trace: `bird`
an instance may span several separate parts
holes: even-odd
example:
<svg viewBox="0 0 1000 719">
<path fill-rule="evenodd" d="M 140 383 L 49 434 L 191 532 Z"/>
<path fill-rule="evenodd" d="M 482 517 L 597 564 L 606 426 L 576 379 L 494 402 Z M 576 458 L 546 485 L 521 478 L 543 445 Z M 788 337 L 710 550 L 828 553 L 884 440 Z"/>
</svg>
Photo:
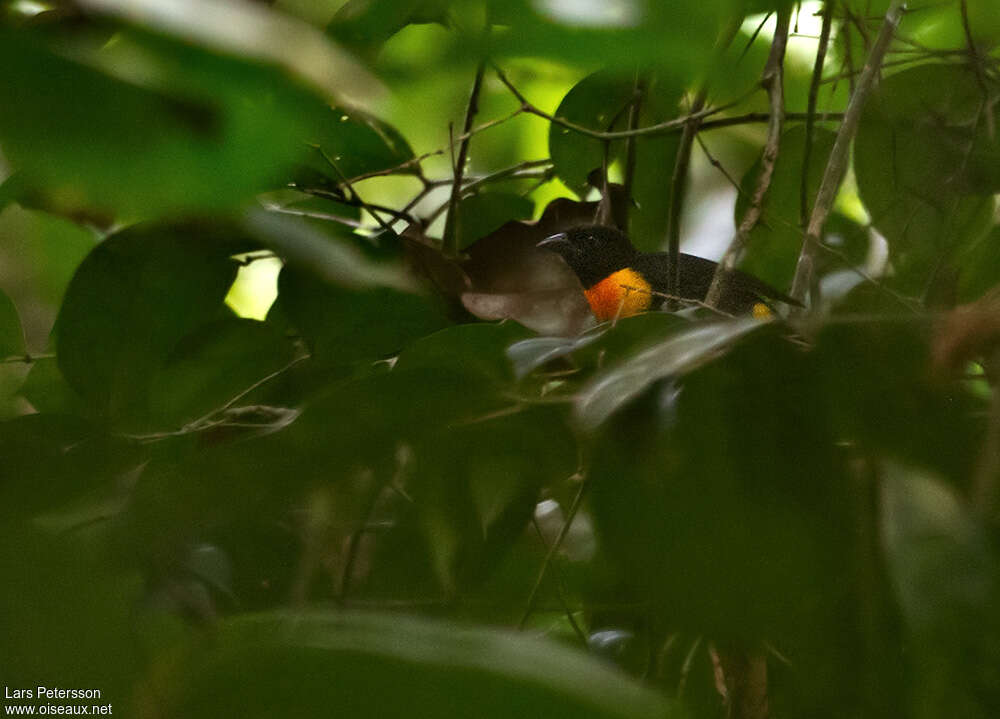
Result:
<svg viewBox="0 0 1000 719">
<path fill-rule="evenodd" d="M 594 317 L 600 321 L 619 319 L 663 307 L 668 283 L 668 252 L 647 253 L 638 251 L 624 232 L 612 227 L 600 225 L 579 225 L 548 237 L 537 243 L 536 247 L 557 253 L 577 275 Z M 798 302 L 753 276 L 736 270 L 716 309 L 734 315 L 750 314 L 764 319 L 772 315 L 768 300 L 800 306 Z M 679 299 L 703 302 L 715 274 L 717 263 L 702 257 L 681 253 L 679 257 Z"/>
</svg>

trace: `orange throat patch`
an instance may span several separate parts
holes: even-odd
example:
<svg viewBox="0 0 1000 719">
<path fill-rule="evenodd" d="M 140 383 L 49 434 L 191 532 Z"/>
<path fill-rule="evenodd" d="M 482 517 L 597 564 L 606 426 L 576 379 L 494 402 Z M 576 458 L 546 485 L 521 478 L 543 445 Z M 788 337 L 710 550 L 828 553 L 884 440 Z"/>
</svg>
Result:
<svg viewBox="0 0 1000 719">
<path fill-rule="evenodd" d="M 584 291 L 586 298 L 595 317 L 601 321 L 605 321 L 632 316 L 647 310 L 652 304 L 651 286 L 642 275 L 635 271 L 627 268 L 612 274 Z"/>
</svg>

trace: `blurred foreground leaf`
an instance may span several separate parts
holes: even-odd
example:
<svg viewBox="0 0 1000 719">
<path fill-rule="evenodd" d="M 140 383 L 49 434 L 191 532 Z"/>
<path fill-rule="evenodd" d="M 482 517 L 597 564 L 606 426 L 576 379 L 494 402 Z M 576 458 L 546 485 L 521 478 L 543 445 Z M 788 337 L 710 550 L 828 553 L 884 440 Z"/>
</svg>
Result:
<svg viewBox="0 0 1000 719">
<path fill-rule="evenodd" d="M 229 207 L 278 182 L 306 153 L 305 141 L 320 123 L 331 119 L 320 98 L 291 82 L 276 69 L 139 32 L 119 34 L 114 41 L 92 55 L 74 56 L 64 47 L 52 48 L 38 35 L 5 31 L 0 32 L 0 134 L 5 154 L 27 188 L 44 192 L 52 205 L 70 213 L 89 208 L 117 213 L 131 219 L 154 217 L 174 211 Z"/>
<path fill-rule="evenodd" d="M 251 615 L 224 622 L 210 644 L 197 646 L 164 677 L 168 682 L 141 700 L 144 716 L 199 718 L 237 710 L 245 718 L 272 716 L 277 709 L 287 716 L 312 716 L 333 712 L 344 716 L 397 718 L 475 716 L 485 718 L 518 715 L 573 718 L 681 717 L 680 709 L 634 683 L 571 650 L 518 635 L 399 617 L 360 614 L 310 612 Z M 162 706 L 157 690 L 166 692 L 167 704 Z"/>
<path fill-rule="evenodd" d="M 700 325 L 645 350 L 600 374 L 583 389 L 576 402 L 576 414 L 586 427 L 596 427 L 622 406 L 641 393 L 658 380 L 682 374 L 712 359 L 717 353 L 749 333 L 767 324 L 751 318 L 745 318 L 728 321 Z"/>
<path fill-rule="evenodd" d="M 965 717 L 992 717 L 1000 707 L 1000 622 L 994 610 L 1000 600 L 1000 577 L 997 554 L 986 533 L 971 512 L 947 486 L 930 475 L 889 462 L 882 486 L 883 523 L 882 534 L 888 567 L 896 589 L 913 648 L 908 652 L 910 677 L 908 702 L 913 716 L 924 719 L 953 713 Z"/>
<path fill-rule="evenodd" d="M 236 274 L 236 264 L 228 257 L 244 247 L 246 241 L 227 227 L 196 224 L 181 225 L 137 226 L 118 233 L 97 246 L 81 264 L 68 287 L 58 319 L 56 338 L 59 367 L 71 386 L 91 403 L 92 411 L 111 420 L 134 419 L 146 410 L 152 374 L 162 365 L 178 340 L 203 323 L 224 313 L 222 302 Z"/>
</svg>

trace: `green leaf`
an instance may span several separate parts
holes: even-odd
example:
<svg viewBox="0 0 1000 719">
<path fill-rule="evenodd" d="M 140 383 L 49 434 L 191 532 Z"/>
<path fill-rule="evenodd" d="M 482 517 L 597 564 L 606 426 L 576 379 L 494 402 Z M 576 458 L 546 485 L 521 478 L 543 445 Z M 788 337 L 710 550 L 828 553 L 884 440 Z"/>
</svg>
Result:
<svg viewBox="0 0 1000 719">
<path fill-rule="evenodd" d="M 386 170 L 397 167 L 414 157 L 413 152 L 406 140 L 395 128 L 380 120 L 359 110 L 335 107 L 324 116 L 323 120 L 308 139 L 309 143 L 316 146 L 320 152 L 319 163 L 310 165 L 335 183 L 340 183 L 368 173 Z M 410 168 L 409 173 L 416 169 Z"/>
<path fill-rule="evenodd" d="M 70 221 L 44 212 L 29 210 L 13 204 L 0 214 L 0 234 L 4 239 L 3 246 L 19 260 L 13 266 L 23 272 L 26 283 L 25 288 L 41 302 L 47 305 L 58 307 L 71 277 L 86 255 L 92 250 L 99 240 L 97 234 Z M 13 238 L 17 239 L 16 244 L 7 244 Z"/>
<path fill-rule="evenodd" d="M 976 417 L 987 409 L 963 388 L 934 380 L 931 375 L 931 336 L 925 324 L 912 321 L 913 313 L 905 313 L 897 321 L 833 323 L 823 329 L 816 341 L 816 356 L 823 368 L 823 383 L 832 422 L 842 438 L 904 460 L 909 464 L 928 467 L 957 482 L 965 481 L 972 469 L 981 439 L 981 421 Z M 870 305 L 858 307 L 864 313 L 872 312 Z"/>
<path fill-rule="evenodd" d="M 764 198 L 761 220 L 750 233 L 748 253 L 740 268 L 777 288 L 790 286 L 802 245 L 803 234 L 800 211 L 801 205 L 800 192 L 805 152 L 806 133 L 804 125 L 797 125 L 785 131 L 781 138 L 779 154 L 768 192 Z M 820 128 L 815 128 L 806 193 L 807 203 L 806 218 L 810 215 L 836 136 L 833 132 Z M 750 205 L 750 199 L 755 192 L 762 161 L 758 160 L 741 179 L 741 190 L 735 207 L 735 221 L 738 227 Z"/>
<path fill-rule="evenodd" d="M 55 673 L 73 686 L 100 688 L 103 704 L 112 703 L 114 711 L 133 715 L 130 698 L 135 682 L 140 680 L 147 660 L 139 650 L 134 636 L 136 605 L 142 600 L 143 580 L 137 571 L 124 571 L 106 560 L 108 522 L 99 522 L 56 535 L 28 523 L 5 523 L 0 532 L 0 570 L 7 579 L 0 606 L 3 623 L 2 645 L 6 676 L 12 688 L 45 685 Z M 28 701 L 42 707 L 44 699 Z"/>
<path fill-rule="evenodd" d="M 980 298 L 989 290 L 1000 283 L 1000 227 L 994 227 L 991 232 L 969 247 L 955 262 L 959 272 L 958 289 L 958 299 L 962 302 L 970 302 Z"/>
<path fill-rule="evenodd" d="M 69 385 L 59 368 L 57 361 L 53 358 L 33 362 L 25 380 L 18 391 L 38 412 L 56 414 L 78 415 L 85 416 L 87 412 L 87 405 L 79 394 Z"/>
<path fill-rule="evenodd" d="M 367 68 L 306 23 L 258 4 L 235 4 L 219 0 L 85 0 L 83 4 L 95 10 L 117 16 L 154 32 L 173 36 L 186 43 L 194 43 L 217 52 L 237 56 L 249 64 L 274 64 L 308 82 L 331 98 L 338 98 L 356 106 L 362 106 L 379 96 L 381 86 Z"/>
<path fill-rule="evenodd" d="M 509 347 L 507 353 L 513 365 L 516 376 L 522 378 L 551 361 L 567 356 L 599 340 L 607 330 L 602 328 L 596 331 L 586 332 L 576 337 L 535 337 L 517 342 Z"/>
<path fill-rule="evenodd" d="M 0 423 L 0 451 L 5 457 L 0 492 L 5 513 L 23 518 L 45 510 L 55 510 L 77 501 L 86 496 L 96 499 L 102 492 L 110 494 L 120 473 L 133 467 L 140 461 L 139 454 L 132 445 L 120 439 L 112 437 L 81 419 L 64 415 L 30 414 Z"/>
<path fill-rule="evenodd" d="M 57 322 L 56 340 L 59 368 L 72 387 L 91 404 L 93 412 L 112 420 L 140 417 L 147 408 L 148 392 L 153 375 L 163 365 L 176 342 L 200 325 L 224 313 L 223 300 L 236 275 L 236 264 L 229 258 L 245 241 L 228 228 L 195 224 L 170 226 L 136 226 L 112 236 L 96 247 L 81 264 L 68 287 Z"/>
<path fill-rule="evenodd" d="M 305 140 L 327 110 L 319 98 L 290 82 L 278 70 L 140 32 L 120 34 L 94 56 L 69 57 L 46 46 L 37 35 L 7 33 L 0 40 L 0 133 L 5 155 L 29 187 L 44 191 L 54 206 L 70 211 L 90 207 L 119 213 L 129 218 L 156 216 L 182 210 L 200 210 L 233 206 L 278 183 L 305 154 Z"/>
<path fill-rule="evenodd" d="M 1000 682 L 994 669 L 1000 659 L 1000 624 L 993 609 L 1000 600 L 1000 578 L 997 571 L 997 558 L 985 530 L 949 487 L 932 476 L 888 462 L 882 484 L 882 536 L 889 572 L 895 585 L 910 640 L 909 656 L 910 682 L 909 704 L 913 716 L 928 719 L 951 711 L 964 717 L 992 717 L 1000 697 Z"/>
<path fill-rule="evenodd" d="M 550 483 L 564 479 L 575 472 L 578 462 L 577 446 L 562 413 L 549 408 L 536 407 L 501 416 L 480 418 L 471 423 L 455 427 L 416 448 L 416 473 L 411 490 L 419 508 L 421 520 L 441 583 L 448 589 L 478 584 L 489 577 L 530 523 L 542 488 Z"/>
<path fill-rule="evenodd" d="M 522 714 L 555 718 L 666 717 L 681 716 L 679 708 L 596 662 L 568 649 L 520 635 L 401 617 L 335 612 L 252 614 L 223 622 L 211 646 L 194 647 L 189 656 L 174 664 L 165 716 L 193 718 L 224 715 L 237 708 L 248 719 L 272 715 L 276 705 L 286 714 L 306 716 L 328 713 L 331 707 L 344 716 L 403 718 L 418 713 L 424 717 L 476 716 L 485 719 Z"/>
<path fill-rule="evenodd" d="M 598 536 L 612 561 L 611 569 L 638 602 L 650 601 L 675 630 L 751 640 L 766 637 L 817 661 L 816 651 L 832 629 L 840 639 L 836 649 L 827 645 L 820 661 L 842 662 L 850 646 L 850 630 L 829 591 L 843 579 L 845 520 L 842 494 L 845 484 L 816 375 L 815 360 L 792 345 L 782 329 L 773 325 L 754 330 L 743 322 L 683 332 L 674 342 L 682 344 L 703 335 L 698 330 L 714 330 L 705 340 L 725 338 L 726 331 L 751 333 L 722 356 L 703 356 L 704 345 L 697 347 L 701 365 L 675 382 L 653 385 L 602 427 L 591 453 L 592 507 Z M 796 691 L 811 684 L 802 679 Z M 659 355 L 670 341 L 654 349 Z"/>
<path fill-rule="evenodd" d="M 364 290 L 352 289 L 329 284 L 306 273 L 285 267 L 279 277 L 279 295 L 283 309 L 307 342 L 314 360 L 325 366 L 349 366 L 359 362 L 372 362 L 393 356 L 411 342 L 446 326 L 448 322 L 431 300 L 423 296 L 386 287 L 380 287 Z"/>
<path fill-rule="evenodd" d="M 0 290 L 0 360 L 11 357 L 25 354 L 25 345 L 24 336 L 17 310 L 13 302 L 4 292 Z"/>
<path fill-rule="evenodd" d="M 434 369 L 450 368 L 478 376 L 484 381 L 502 386 L 510 384 L 514 378 L 505 354 L 507 347 L 513 342 L 528 335 L 529 331 L 515 322 L 467 324 L 446 328 L 412 343 L 400 354 L 394 369 L 400 371 L 419 368 Z"/>
<path fill-rule="evenodd" d="M 556 117 L 601 132 L 627 127 L 627 109 L 635 89 L 635 78 L 627 75 L 618 75 L 607 72 L 598 72 L 584 78 L 571 89 L 561 101 L 555 113 Z M 565 184 L 583 198 L 589 189 L 588 177 L 593 170 L 603 168 L 605 143 L 553 123 L 549 127 L 549 152 L 556 172 Z M 625 143 L 619 141 L 611 144 L 608 163 L 620 158 Z"/>
<path fill-rule="evenodd" d="M 663 340 L 688 326 L 688 322 L 671 313 L 659 312 L 649 312 L 620 320 L 610 327 L 603 326 L 574 337 L 537 337 L 524 340 L 511 345 L 507 352 L 518 377 L 522 377 L 551 361 L 571 355 L 576 364 L 597 366 L 637 352 Z"/>
<path fill-rule="evenodd" d="M 510 27 L 509 31 L 494 36 L 492 49 L 495 56 L 540 57 L 586 68 L 594 67 L 596 63 L 628 73 L 638 66 L 655 64 L 673 69 L 682 75 L 694 77 L 710 59 L 719 32 L 735 9 L 731 0 L 711 0 L 662 3 L 609 5 L 605 3 L 585 4 L 522 0 L 504 0 L 492 4 L 491 10 L 497 15 L 497 22 Z"/>
<path fill-rule="evenodd" d="M 363 238 L 342 225 L 329 222 L 277 214 L 261 210 L 252 210 L 244 215 L 244 227 L 261 242 L 270 247 L 291 266 L 304 269 L 326 283 L 349 289 L 387 288 L 408 292 L 416 291 L 418 287 L 411 275 L 398 263 L 373 261 L 397 254 L 398 243 L 387 241 L 387 247 L 381 246 L 376 238 Z"/>
<path fill-rule="evenodd" d="M 516 220 L 530 220 L 534 210 L 534 203 L 529 199 L 513 193 L 501 192 L 483 192 L 463 199 L 458 208 L 459 249 L 464 249 L 476 241 L 488 235 L 509 221 Z"/>
<path fill-rule="evenodd" d="M 933 270 L 983 235 L 992 224 L 993 194 L 1000 186 L 993 175 L 998 164 L 1000 149 L 989 137 L 979 115 L 982 105 L 982 92 L 971 68 L 955 65 L 927 64 L 887 77 L 867 106 L 860 123 L 854 151 L 855 167 L 860 194 L 876 228 L 887 238 L 896 276 L 894 281 L 902 290 L 915 294 L 925 292 Z"/>
<path fill-rule="evenodd" d="M 413 23 L 444 22 L 448 4 L 443 0 L 347 0 L 327 27 L 327 33 L 339 42 L 363 56 L 375 57 L 383 43 L 408 24 Z"/>
<path fill-rule="evenodd" d="M 287 366 L 293 358 L 293 348 L 281 332 L 269 324 L 250 320 L 232 318 L 206 324 L 180 341 L 153 380 L 150 395 L 150 407 L 163 424 L 179 427 L 223 407 L 256 384 Z M 253 395 L 241 399 L 241 405 L 254 404 Z"/>
<path fill-rule="evenodd" d="M 753 331 L 768 324 L 749 317 L 735 320 L 699 325 L 668 339 L 641 352 L 595 377 L 579 394 L 576 403 L 576 415 L 586 427 L 596 427 L 629 401 L 637 396 L 658 380 L 683 374 L 710 360 L 719 352 Z"/>
<path fill-rule="evenodd" d="M 648 250 L 661 245 L 669 203 L 665 201 L 669 194 L 674 162 L 679 140 L 676 134 L 657 137 L 641 137 L 636 140 L 636 160 L 633 195 L 637 207 L 630 209 L 630 236 L 638 248 Z M 583 79 L 566 94 L 555 113 L 557 117 L 599 131 L 627 129 L 628 107 L 636 91 L 635 73 L 600 71 Z M 589 190 L 588 175 L 604 167 L 605 142 L 552 123 L 549 129 L 549 149 L 555 171 L 564 182 L 583 198 Z M 673 74 L 658 71 L 642 79 L 645 89 L 640 114 L 640 126 L 649 125 L 677 117 L 682 89 Z M 626 143 L 620 140 L 609 143 L 607 164 L 617 162 L 624 168 Z"/>
</svg>

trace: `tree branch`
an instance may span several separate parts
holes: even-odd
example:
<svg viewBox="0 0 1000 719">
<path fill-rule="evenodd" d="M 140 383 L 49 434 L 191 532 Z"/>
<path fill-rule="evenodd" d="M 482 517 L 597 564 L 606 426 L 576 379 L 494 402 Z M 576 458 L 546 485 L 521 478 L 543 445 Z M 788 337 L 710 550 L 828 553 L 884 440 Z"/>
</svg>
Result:
<svg viewBox="0 0 1000 719">
<path fill-rule="evenodd" d="M 784 102 L 784 58 L 787 44 L 791 12 L 790 7 L 779 11 L 775 33 L 769 57 L 763 73 L 762 84 L 767 90 L 770 102 L 770 119 L 767 138 L 762 157 L 760 174 L 749 206 L 726 252 L 718 265 L 705 299 L 706 304 L 718 307 L 721 298 L 725 293 L 733 273 L 745 254 L 750 234 L 759 221 L 762 213 L 763 203 L 772 181 L 780 147 L 780 141 L 785 119 Z"/>
<path fill-rule="evenodd" d="M 461 198 L 463 176 L 471 137 L 470 132 L 475 116 L 478 111 L 478 101 L 485 70 L 485 62 L 480 62 L 477 68 L 467 107 L 463 128 L 463 136 L 454 168 L 454 181 L 443 236 L 443 248 L 446 255 L 456 256 L 459 250 L 458 243 L 458 205 Z"/>
<path fill-rule="evenodd" d="M 808 183 L 813 146 L 816 107 L 818 99 L 818 94 L 828 49 L 833 17 L 833 0 L 828 0 L 823 11 L 822 26 L 809 93 L 806 126 L 806 135 L 802 166 L 802 172 L 800 186 L 800 221 L 802 228 L 806 227 L 809 217 Z"/>
<path fill-rule="evenodd" d="M 857 130 L 861 114 L 889 46 L 905 11 L 905 0 L 893 0 L 848 105 L 844 120 L 838 132 L 813 208 L 796 269 L 790 294 L 795 300 L 804 301 L 807 290 L 813 282 L 815 258 L 819 246 L 822 229 L 831 210 L 847 167 L 849 148 Z"/>
</svg>

